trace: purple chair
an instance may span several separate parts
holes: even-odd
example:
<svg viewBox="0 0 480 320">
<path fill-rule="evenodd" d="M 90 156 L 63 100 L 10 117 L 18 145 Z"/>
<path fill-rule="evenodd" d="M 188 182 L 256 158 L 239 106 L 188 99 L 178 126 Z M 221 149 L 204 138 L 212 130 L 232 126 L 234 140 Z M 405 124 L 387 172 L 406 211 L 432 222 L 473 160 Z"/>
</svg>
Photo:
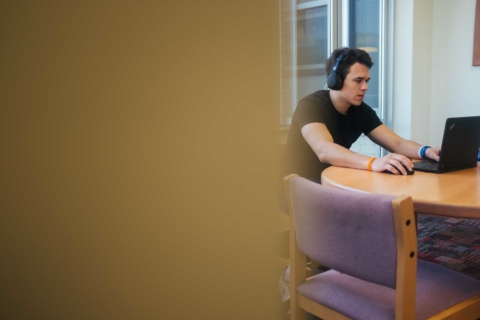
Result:
<svg viewBox="0 0 480 320">
<path fill-rule="evenodd" d="M 443 267 L 417 259 L 417 240 L 412 198 L 404 196 L 398 197 L 347 191 L 319 185 L 296 175 L 290 175 L 284 178 L 284 183 L 290 217 L 290 287 L 291 292 L 290 319 L 305 319 L 305 310 L 323 319 L 438 319 L 480 319 L 480 281 Z M 331 270 L 306 279 L 306 256 Z"/>
</svg>

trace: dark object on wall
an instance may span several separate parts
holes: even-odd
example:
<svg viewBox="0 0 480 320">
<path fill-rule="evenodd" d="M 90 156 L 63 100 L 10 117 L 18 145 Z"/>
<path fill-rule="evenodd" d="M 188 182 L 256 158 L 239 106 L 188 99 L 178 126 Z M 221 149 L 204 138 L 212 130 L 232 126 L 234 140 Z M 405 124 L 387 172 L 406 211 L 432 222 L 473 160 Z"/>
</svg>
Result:
<svg viewBox="0 0 480 320">
<path fill-rule="evenodd" d="M 473 61 L 472 64 L 474 66 L 480 66 L 480 0 L 476 0 L 476 8 L 474 36 Z"/>
</svg>

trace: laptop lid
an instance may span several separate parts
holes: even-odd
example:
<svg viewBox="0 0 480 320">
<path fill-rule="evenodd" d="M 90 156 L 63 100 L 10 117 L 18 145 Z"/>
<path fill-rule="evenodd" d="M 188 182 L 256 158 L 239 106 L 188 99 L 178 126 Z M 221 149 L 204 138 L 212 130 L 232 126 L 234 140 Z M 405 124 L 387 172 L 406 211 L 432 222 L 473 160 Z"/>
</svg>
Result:
<svg viewBox="0 0 480 320">
<path fill-rule="evenodd" d="M 480 116 L 475 116 L 471 117 L 465 117 L 449 118 L 446 120 L 441 150 L 440 158 L 436 170 L 422 170 L 420 165 L 415 164 L 414 169 L 418 169 L 418 171 L 439 172 L 445 172 L 463 169 L 477 166 L 477 158 L 480 147 Z"/>
</svg>

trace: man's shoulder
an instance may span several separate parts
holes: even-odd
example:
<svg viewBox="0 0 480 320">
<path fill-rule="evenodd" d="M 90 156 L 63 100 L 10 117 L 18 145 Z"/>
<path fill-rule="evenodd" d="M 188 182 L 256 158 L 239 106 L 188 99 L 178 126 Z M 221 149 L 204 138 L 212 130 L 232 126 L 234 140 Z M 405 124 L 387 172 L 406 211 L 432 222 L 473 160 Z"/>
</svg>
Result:
<svg viewBox="0 0 480 320">
<path fill-rule="evenodd" d="M 329 92 L 324 90 L 320 90 L 309 95 L 302 99 L 298 104 L 295 110 L 293 115 L 292 122 L 298 122 L 299 128 L 302 128 L 304 125 L 315 122 L 322 123 L 329 123 L 332 118 L 331 113 L 335 110 L 333 106 L 329 96 Z"/>
<path fill-rule="evenodd" d="M 323 102 L 328 101 L 330 100 L 329 95 L 329 91 L 327 90 L 319 90 L 315 92 L 306 96 L 300 100 L 300 102 L 304 101 Z"/>
<path fill-rule="evenodd" d="M 326 90 L 320 90 L 306 96 L 298 102 L 297 109 L 310 109 L 312 108 L 317 110 L 320 109 L 330 109 L 328 108 L 331 104 L 331 100 L 330 99 L 329 92 Z"/>
</svg>

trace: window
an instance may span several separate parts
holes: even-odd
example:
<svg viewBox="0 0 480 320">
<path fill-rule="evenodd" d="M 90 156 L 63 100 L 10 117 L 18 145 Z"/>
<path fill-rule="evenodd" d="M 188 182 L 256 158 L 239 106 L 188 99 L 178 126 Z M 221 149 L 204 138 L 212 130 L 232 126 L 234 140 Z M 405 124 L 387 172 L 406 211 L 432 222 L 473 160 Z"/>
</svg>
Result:
<svg viewBox="0 0 480 320">
<path fill-rule="evenodd" d="M 301 98 L 321 88 L 326 84 L 325 69 L 325 62 L 329 55 L 328 46 L 328 10 L 326 1 L 315 1 L 297 5 L 296 18 L 296 57 L 297 63 L 296 74 L 297 78 L 296 85 L 296 97 Z"/>
<path fill-rule="evenodd" d="M 383 122 L 388 125 L 387 116 L 389 110 L 385 107 L 389 102 L 389 82 L 387 65 L 392 60 L 388 58 L 388 45 L 385 40 L 388 33 L 392 30 L 387 23 L 387 15 L 394 15 L 388 0 L 317 0 L 313 1 L 303 0 L 280 0 L 281 12 L 281 103 L 281 117 L 280 122 L 282 129 L 288 130 L 293 112 L 299 100 L 305 96 L 318 90 L 326 88 L 325 61 L 333 49 L 345 46 L 361 48 L 368 52 L 372 58 L 374 65 L 370 70 L 371 78 L 368 91 L 364 101 L 375 110 Z M 353 151 L 374 156 L 379 156 L 381 151 L 379 147 L 375 145 L 366 137 L 362 137 L 351 147 Z"/>
<path fill-rule="evenodd" d="M 281 127 L 287 130 L 291 122 L 291 117 L 299 99 L 324 87 L 326 83 L 325 70 L 325 61 L 330 52 L 329 39 L 329 9 L 328 0 L 313 1 L 299 0 L 280 0 L 281 11 L 281 26 L 280 31 L 281 37 L 280 42 L 281 48 Z"/>
</svg>

